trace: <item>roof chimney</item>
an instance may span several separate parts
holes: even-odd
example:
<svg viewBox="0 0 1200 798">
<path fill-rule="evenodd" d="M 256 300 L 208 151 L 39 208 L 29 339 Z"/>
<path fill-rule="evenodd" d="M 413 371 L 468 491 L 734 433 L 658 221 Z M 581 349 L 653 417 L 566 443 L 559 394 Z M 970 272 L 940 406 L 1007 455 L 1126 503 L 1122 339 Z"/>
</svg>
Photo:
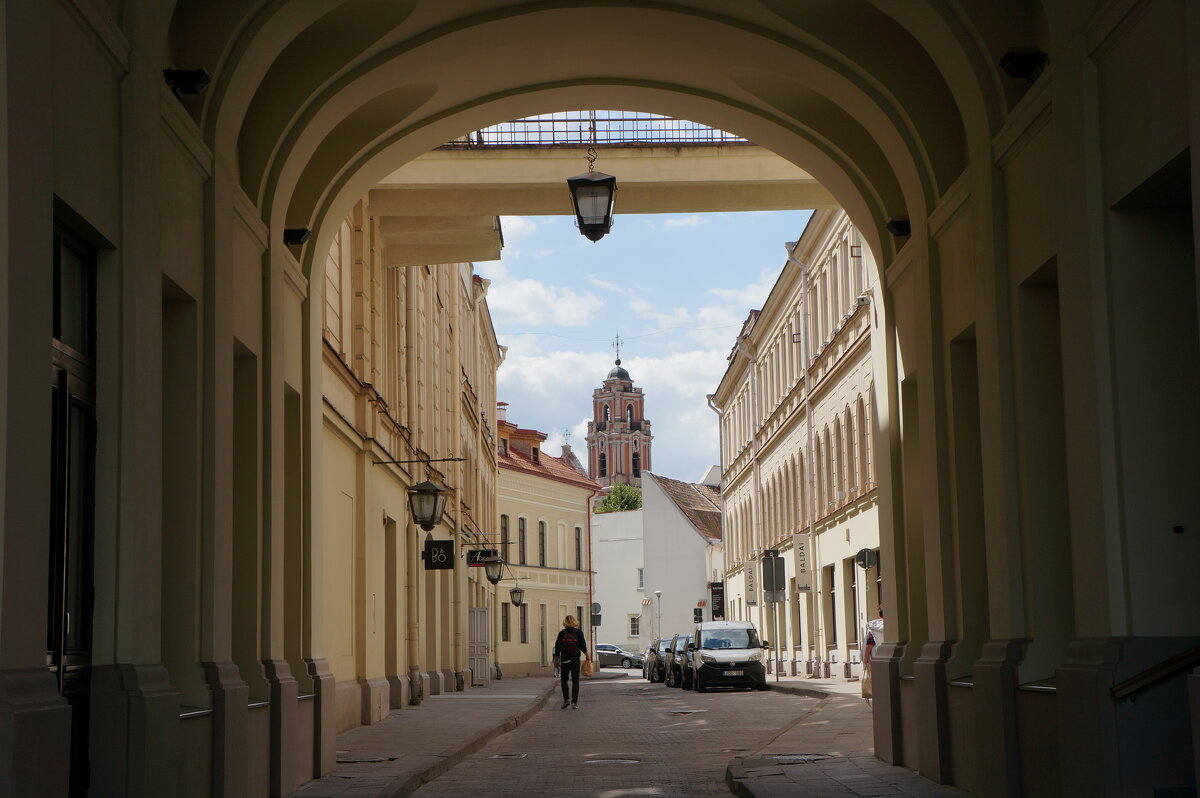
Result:
<svg viewBox="0 0 1200 798">
<path fill-rule="evenodd" d="M 496 411 L 496 418 L 498 422 L 506 422 L 506 409 L 509 403 L 505 402 L 497 402 Z"/>
</svg>

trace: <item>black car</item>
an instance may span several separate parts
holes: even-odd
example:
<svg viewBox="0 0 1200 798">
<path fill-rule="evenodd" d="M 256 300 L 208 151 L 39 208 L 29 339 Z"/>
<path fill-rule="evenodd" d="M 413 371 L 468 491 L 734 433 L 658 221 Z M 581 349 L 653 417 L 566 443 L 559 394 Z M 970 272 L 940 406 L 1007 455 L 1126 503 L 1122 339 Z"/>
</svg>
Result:
<svg viewBox="0 0 1200 798">
<path fill-rule="evenodd" d="M 673 638 L 665 654 L 666 660 L 666 673 L 665 684 L 669 687 L 681 687 L 687 689 L 691 689 L 691 678 L 690 655 L 686 647 L 694 637 L 690 634 L 680 634 Z"/>
<path fill-rule="evenodd" d="M 643 653 L 643 677 L 652 683 L 665 681 L 665 672 L 666 650 L 672 639 L 671 637 L 654 639 Z"/>
</svg>

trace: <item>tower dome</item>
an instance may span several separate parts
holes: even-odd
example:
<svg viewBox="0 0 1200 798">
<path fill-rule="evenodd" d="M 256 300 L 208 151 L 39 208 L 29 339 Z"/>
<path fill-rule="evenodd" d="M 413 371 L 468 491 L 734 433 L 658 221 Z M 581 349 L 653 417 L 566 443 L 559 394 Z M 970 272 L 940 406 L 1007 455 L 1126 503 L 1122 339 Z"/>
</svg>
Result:
<svg viewBox="0 0 1200 798">
<path fill-rule="evenodd" d="M 608 380 L 617 379 L 631 381 L 632 379 L 627 370 L 621 367 L 621 361 L 619 358 L 615 360 L 615 364 L 608 374 L 606 379 Z"/>
</svg>

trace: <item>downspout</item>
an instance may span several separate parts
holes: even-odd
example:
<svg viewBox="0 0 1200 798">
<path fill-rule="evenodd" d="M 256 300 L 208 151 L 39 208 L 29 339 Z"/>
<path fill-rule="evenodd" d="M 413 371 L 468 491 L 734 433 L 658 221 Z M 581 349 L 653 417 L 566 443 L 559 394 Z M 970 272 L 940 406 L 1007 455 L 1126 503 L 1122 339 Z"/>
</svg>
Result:
<svg viewBox="0 0 1200 798">
<path fill-rule="evenodd" d="M 813 590 L 809 597 L 821 594 L 821 583 L 823 569 L 817 548 L 818 542 L 813 531 L 816 515 L 815 477 L 817 465 L 813 459 L 813 444 L 814 436 L 811 399 L 811 382 L 809 348 L 812 341 L 811 308 L 808 279 L 813 267 L 796 258 L 794 252 L 798 242 L 785 245 L 788 253 L 788 261 L 801 269 L 801 301 L 805 324 L 802 337 L 804 348 L 802 352 L 802 363 L 804 378 L 804 397 L 802 405 L 804 409 L 807 429 L 806 456 L 808 463 L 807 485 L 809 498 L 805 529 L 811 545 L 811 561 L 816 567 L 813 572 Z M 824 629 L 821 608 L 813 606 L 814 627 L 821 630 L 820 645 L 824 646 Z M 818 648 L 814 645 L 812 654 L 815 659 Z"/>
<path fill-rule="evenodd" d="M 419 705 L 423 698 L 419 650 L 420 628 L 420 597 L 419 582 L 421 575 L 419 560 L 421 530 L 409 517 L 405 544 L 406 558 L 406 642 L 410 696 L 410 704 Z M 405 334 L 408 344 L 405 348 L 405 358 L 407 406 L 405 415 L 411 434 L 415 435 L 419 425 L 414 418 L 418 405 L 416 364 L 417 360 L 415 348 L 412 344 L 418 324 L 416 307 L 417 295 L 413 273 L 417 269 L 405 270 Z M 410 442 L 419 445 L 419 441 Z"/>
<path fill-rule="evenodd" d="M 451 616 L 453 620 L 452 661 L 456 692 L 467 689 L 465 674 L 467 663 L 466 625 L 468 621 L 463 599 L 467 589 L 467 577 L 468 569 L 456 567 L 451 573 Z M 462 267 L 458 266 L 453 276 L 450 289 L 454 295 L 450 301 L 451 325 L 455 335 L 449 340 L 452 360 L 451 379 L 457 381 L 454 417 L 459 423 L 455 425 L 461 430 L 463 384 L 467 381 L 462 375 L 461 348 L 458 337 L 462 335 L 461 306 L 462 300 L 458 284 L 462 276 Z M 462 460 L 453 462 L 455 476 L 454 490 L 456 522 L 451 528 L 456 543 L 454 551 L 459 552 L 466 535 L 462 507 L 465 464 Z M 454 456 L 455 445 L 451 442 L 449 456 Z M 455 566 L 460 564 L 456 559 Z"/>
<path fill-rule="evenodd" d="M 723 430 L 724 410 L 714 403 L 715 394 L 706 394 L 707 405 L 718 417 L 718 432 L 719 460 L 721 471 L 721 484 L 723 488 L 725 465 L 725 455 L 723 437 Z M 722 579 L 725 580 L 729 571 L 729 558 L 730 547 L 724 534 L 725 528 L 724 520 L 725 516 L 723 501 L 722 511 Z"/>
<path fill-rule="evenodd" d="M 592 558 L 592 526 L 593 504 L 595 498 L 601 491 L 593 489 L 587 501 L 587 526 L 588 548 L 588 605 L 587 609 L 589 617 L 588 629 L 593 652 L 595 644 L 594 628 L 591 624 L 591 607 L 594 602 L 594 566 Z"/>
</svg>

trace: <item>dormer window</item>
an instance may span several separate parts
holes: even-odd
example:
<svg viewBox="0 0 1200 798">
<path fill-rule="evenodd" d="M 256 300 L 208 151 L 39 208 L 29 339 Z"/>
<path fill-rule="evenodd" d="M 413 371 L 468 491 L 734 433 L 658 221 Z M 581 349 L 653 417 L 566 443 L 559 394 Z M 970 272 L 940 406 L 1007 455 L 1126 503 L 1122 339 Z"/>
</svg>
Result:
<svg viewBox="0 0 1200 798">
<path fill-rule="evenodd" d="M 533 447 L 531 451 L 532 452 L 531 456 L 533 463 L 540 463 L 539 454 L 539 450 L 537 447 Z"/>
<path fill-rule="evenodd" d="M 499 447 L 501 456 L 508 456 L 508 443 L 507 439 L 501 438 Z"/>
</svg>

